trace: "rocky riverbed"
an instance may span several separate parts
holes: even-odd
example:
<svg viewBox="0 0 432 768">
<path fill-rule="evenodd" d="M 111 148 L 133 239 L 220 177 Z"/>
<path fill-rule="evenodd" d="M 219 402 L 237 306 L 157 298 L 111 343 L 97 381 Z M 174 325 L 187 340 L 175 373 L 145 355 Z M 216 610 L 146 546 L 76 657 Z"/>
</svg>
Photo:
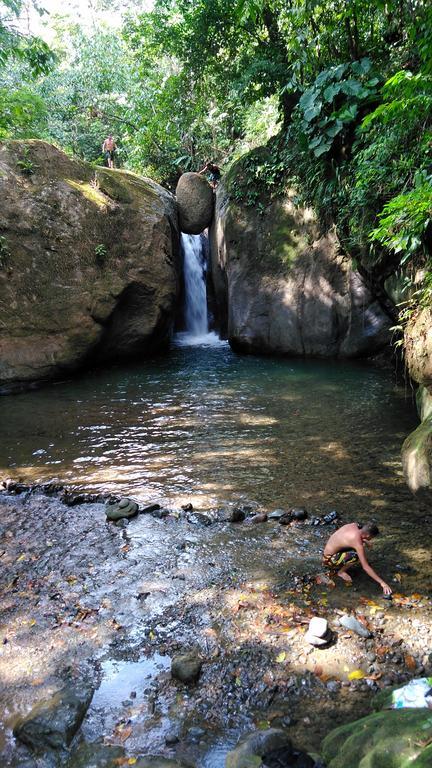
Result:
<svg viewBox="0 0 432 768">
<path fill-rule="evenodd" d="M 369 558 L 396 590 L 392 602 L 381 599 L 379 587 L 362 573 L 351 588 L 322 579 L 320 557 L 324 543 L 336 523 L 324 523 L 324 509 L 314 523 L 312 510 L 307 520 L 280 526 L 277 519 L 263 520 L 269 512 L 243 500 L 223 510 L 158 509 L 115 523 L 107 521 L 104 499 L 91 500 L 55 488 L 0 494 L 1 607 L 0 644 L 0 675 L 2 694 L 0 745 L 3 765 L 23 768 L 87 765 L 85 754 L 93 754 L 96 765 L 134 764 L 145 755 L 159 755 L 204 767 L 223 766 L 226 753 L 243 733 L 259 728 L 283 727 L 297 747 L 317 754 L 323 738 L 333 727 L 368 713 L 374 692 L 400 682 L 432 672 L 430 545 L 432 518 L 406 494 L 406 520 L 395 520 L 387 509 L 376 516 L 386 532 Z M 85 708 L 59 744 L 47 748 L 46 735 L 36 732 L 31 748 L 24 745 L 21 730 L 33 706 L 44 702 L 52 714 L 62 710 L 57 698 L 65 693 L 83 698 L 90 691 Z M 304 635 L 313 616 L 325 617 L 333 633 L 333 642 L 322 650 L 309 644 Z M 196 682 L 182 682 L 171 674 L 172 660 L 182 654 L 203 662 Z M 365 638 L 339 624 L 343 614 L 355 616 L 371 635 Z M 235 508 L 243 508 L 243 522 L 228 522 Z M 337 523 L 347 522 L 339 511 Z M 117 762 L 105 763 L 107 753 Z"/>
</svg>

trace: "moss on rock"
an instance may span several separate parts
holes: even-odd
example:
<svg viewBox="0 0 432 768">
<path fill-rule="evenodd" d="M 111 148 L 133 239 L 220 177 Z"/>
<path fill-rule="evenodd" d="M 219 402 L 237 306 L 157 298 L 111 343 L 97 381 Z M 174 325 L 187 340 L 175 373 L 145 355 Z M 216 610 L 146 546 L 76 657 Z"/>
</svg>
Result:
<svg viewBox="0 0 432 768">
<path fill-rule="evenodd" d="M 421 423 L 405 440 L 402 447 L 402 462 L 406 481 L 410 489 L 415 493 L 422 491 L 429 491 L 432 486 L 432 413 L 421 422 Z"/>
<path fill-rule="evenodd" d="M 346 768 L 350 766 L 358 768 L 422 768 L 432 764 L 424 761 L 430 759 L 431 751 L 428 741 L 432 738 L 432 712 L 427 709 L 402 709 L 382 711 L 336 729 L 329 734 L 323 742 L 322 751 L 327 768 Z"/>
</svg>

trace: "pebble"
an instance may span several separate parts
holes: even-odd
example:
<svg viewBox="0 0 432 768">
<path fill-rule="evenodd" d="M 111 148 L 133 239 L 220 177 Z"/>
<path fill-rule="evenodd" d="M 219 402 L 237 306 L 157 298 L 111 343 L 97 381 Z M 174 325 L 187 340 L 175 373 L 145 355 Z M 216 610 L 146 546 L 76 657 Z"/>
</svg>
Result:
<svg viewBox="0 0 432 768">
<path fill-rule="evenodd" d="M 340 617 L 339 622 L 345 628 L 355 632 L 357 634 L 362 637 L 368 638 L 372 637 L 370 631 L 354 617 L 345 614 Z"/>
</svg>

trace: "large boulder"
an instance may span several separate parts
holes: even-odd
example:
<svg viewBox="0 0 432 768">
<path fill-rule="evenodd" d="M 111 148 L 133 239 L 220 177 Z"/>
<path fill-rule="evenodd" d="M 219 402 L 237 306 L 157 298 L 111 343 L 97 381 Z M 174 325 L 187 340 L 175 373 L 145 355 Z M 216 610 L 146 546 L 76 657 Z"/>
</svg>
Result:
<svg viewBox="0 0 432 768">
<path fill-rule="evenodd" d="M 205 177 L 196 173 L 189 172 L 182 175 L 179 180 L 176 189 L 176 195 L 178 207 L 180 228 L 183 233 L 190 234 L 200 234 L 202 231 L 210 226 L 213 216 L 214 202 L 214 196 L 213 191 Z"/>
<path fill-rule="evenodd" d="M 425 307 L 414 313 L 405 330 L 404 341 L 405 361 L 410 374 L 419 387 L 417 394 L 417 408 L 421 422 L 419 426 L 407 437 L 402 446 L 402 460 L 405 478 L 408 485 L 413 492 L 423 495 L 428 502 L 432 500 L 432 309 Z"/>
<path fill-rule="evenodd" d="M 169 341 L 179 287 L 179 234 L 175 200 L 168 192 L 149 180 L 124 171 L 97 168 L 70 158 L 53 146 L 39 141 L 9 141 L 0 144 L 0 185 L 2 204 L 0 210 L 0 387 L 57 377 L 87 364 L 152 353 Z"/>
<path fill-rule="evenodd" d="M 425 307 L 416 312 L 408 323 L 404 335 L 404 343 L 405 359 L 410 375 L 416 382 L 432 389 L 432 307 Z"/>
<path fill-rule="evenodd" d="M 375 353 L 388 343 L 390 321 L 347 256 L 341 250 L 334 230 L 320 235 L 313 211 L 297 206 L 295 190 L 280 199 L 261 199 L 259 204 L 246 206 L 236 200 L 235 187 L 239 171 L 235 166 L 217 189 L 215 219 L 211 235 L 212 273 L 221 315 L 228 314 L 227 334 L 232 347 L 241 351 L 273 353 L 303 356 L 359 357 Z"/>
</svg>

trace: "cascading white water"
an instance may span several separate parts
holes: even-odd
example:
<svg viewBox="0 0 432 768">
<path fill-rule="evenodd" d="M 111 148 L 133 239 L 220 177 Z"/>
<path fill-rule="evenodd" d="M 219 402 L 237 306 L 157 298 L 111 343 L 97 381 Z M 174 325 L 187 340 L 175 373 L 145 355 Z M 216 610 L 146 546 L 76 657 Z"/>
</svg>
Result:
<svg viewBox="0 0 432 768">
<path fill-rule="evenodd" d="M 185 305 L 184 309 L 185 331 L 176 335 L 175 340 L 176 345 L 192 346 L 211 345 L 221 345 L 227 343 L 219 338 L 216 333 L 207 331 L 209 324 L 207 302 L 206 277 L 206 263 L 201 236 L 182 233 L 181 238 L 184 266 L 184 279 Z"/>
<path fill-rule="evenodd" d="M 181 238 L 184 261 L 185 316 L 185 331 L 193 337 L 200 337 L 208 333 L 208 319 L 205 263 L 200 235 L 181 234 Z"/>
</svg>

